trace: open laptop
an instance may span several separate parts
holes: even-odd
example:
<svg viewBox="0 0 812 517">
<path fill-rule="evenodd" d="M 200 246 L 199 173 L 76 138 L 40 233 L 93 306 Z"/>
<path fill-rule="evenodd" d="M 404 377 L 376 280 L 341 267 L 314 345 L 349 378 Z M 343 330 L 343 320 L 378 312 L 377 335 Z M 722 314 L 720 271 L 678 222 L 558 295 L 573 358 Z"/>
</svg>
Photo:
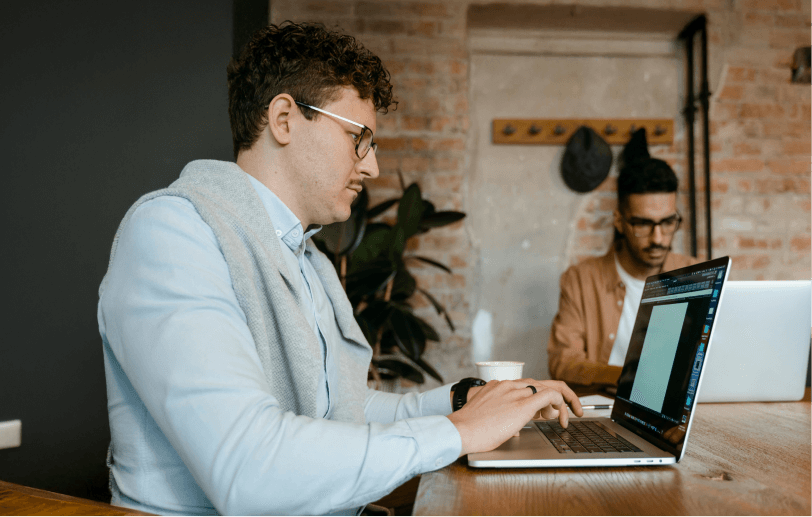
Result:
<svg viewBox="0 0 812 517">
<path fill-rule="evenodd" d="M 803 398 L 807 373 L 809 367 L 810 329 L 812 325 L 812 281 L 761 281 L 729 282 L 726 287 L 725 310 L 716 323 L 713 351 L 707 355 L 703 385 L 698 394 L 698 402 L 795 401 Z"/>
<path fill-rule="evenodd" d="M 468 454 L 468 466 L 498 468 L 662 465 L 677 463 L 685 452 L 698 392 L 702 378 L 703 360 L 714 337 L 714 323 L 724 302 L 726 281 L 730 268 L 730 258 L 724 257 L 692 266 L 652 276 L 646 280 L 611 416 L 599 418 L 571 418 L 567 429 L 563 431 L 557 421 L 532 421 L 521 430 L 519 436 L 511 438 L 492 452 Z"/>
</svg>

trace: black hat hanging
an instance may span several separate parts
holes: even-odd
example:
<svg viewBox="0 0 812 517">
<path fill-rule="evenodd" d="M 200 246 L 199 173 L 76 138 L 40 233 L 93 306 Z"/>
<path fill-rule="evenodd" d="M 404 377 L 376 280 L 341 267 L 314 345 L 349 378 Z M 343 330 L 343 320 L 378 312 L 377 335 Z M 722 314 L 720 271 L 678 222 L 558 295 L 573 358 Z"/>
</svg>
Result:
<svg viewBox="0 0 812 517">
<path fill-rule="evenodd" d="M 561 165 L 561 170 L 564 181 L 569 188 L 580 193 L 586 193 L 596 188 L 608 176 L 613 157 L 610 147 L 602 137 L 589 127 L 581 125 L 567 142 Z"/>
</svg>

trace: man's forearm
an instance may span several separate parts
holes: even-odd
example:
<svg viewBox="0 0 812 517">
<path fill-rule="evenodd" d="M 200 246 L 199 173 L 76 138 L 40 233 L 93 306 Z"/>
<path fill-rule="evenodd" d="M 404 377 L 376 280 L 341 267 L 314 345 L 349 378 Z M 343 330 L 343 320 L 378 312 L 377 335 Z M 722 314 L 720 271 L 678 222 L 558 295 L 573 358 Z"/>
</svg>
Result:
<svg viewBox="0 0 812 517">
<path fill-rule="evenodd" d="M 559 374 L 556 378 L 571 384 L 586 386 L 599 384 L 602 385 L 616 385 L 623 367 L 612 366 L 592 361 L 572 361 L 563 363 L 558 369 Z"/>
</svg>

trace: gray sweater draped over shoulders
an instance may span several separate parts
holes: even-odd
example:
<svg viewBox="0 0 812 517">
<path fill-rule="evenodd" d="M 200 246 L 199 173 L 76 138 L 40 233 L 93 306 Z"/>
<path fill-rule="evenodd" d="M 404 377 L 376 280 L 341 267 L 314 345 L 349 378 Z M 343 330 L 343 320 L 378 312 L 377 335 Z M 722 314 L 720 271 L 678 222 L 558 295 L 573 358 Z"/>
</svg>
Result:
<svg viewBox="0 0 812 517">
<path fill-rule="evenodd" d="M 323 368 L 321 345 L 303 314 L 301 299 L 306 294 L 296 291 L 291 275 L 300 273 L 289 271 L 284 261 L 281 246 L 270 217 L 244 171 L 234 163 L 209 160 L 199 160 L 188 163 L 179 178 L 167 188 L 143 195 L 128 211 L 120 225 L 113 242 L 110 264 L 114 259 L 120 234 L 135 210 L 143 203 L 159 196 L 178 196 L 191 202 L 205 223 L 211 227 L 227 264 L 237 300 L 244 313 L 262 365 L 270 394 L 276 397 L 283 409 L 299 415 L 316 417 L 316 392 L 319 370 Z M 354 317 L 353 310 L 330 260 L 309 241 L 310 260 L 333 306 L 337 324 L 347 343 L 330 344 L 340 371 L 338 386 L 329 390 L 335 402 L 332 419 L 346 422 L 365 423 L 364 408 L 367 374 L 372 351 Z M 106 278 L 100 286 L 100 295 L 105 290 Z"/>
</svg>

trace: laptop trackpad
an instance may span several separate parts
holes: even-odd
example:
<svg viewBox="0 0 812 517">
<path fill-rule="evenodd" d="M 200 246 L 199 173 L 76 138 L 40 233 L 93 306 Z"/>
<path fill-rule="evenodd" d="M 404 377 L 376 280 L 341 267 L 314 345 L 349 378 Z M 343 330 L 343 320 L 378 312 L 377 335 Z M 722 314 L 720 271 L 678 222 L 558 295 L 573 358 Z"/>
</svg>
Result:
<svg viewBox="0 0 812 517">
<path fill-rule="evenodd" d="M 521 451 L 526 454 L 528 450 L 538 450 L 550 453 L 556 453 L 555 447 L 540 433 L 531 421 L 520 431 L 519 436 L 515 436 L 510 438 L 492 452 L 501 451 Z"/>
</svg>

